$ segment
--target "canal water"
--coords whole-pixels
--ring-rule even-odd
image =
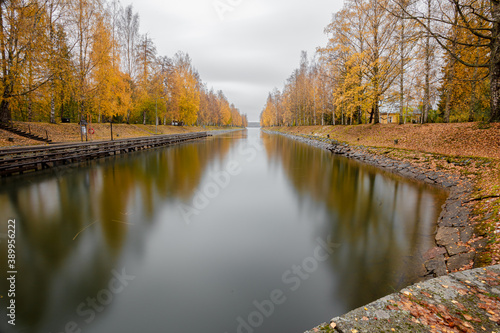
[[[446,195],[439,190],[398,177],[281,136],[262,133],[259,129],[250,129],[175,146],[130,154],[3,180],[0,187],[0,274],[4,277],[0,283],[0,331],[32,333],[87,332],[91,333],[184,332],[242,333],[261,332],[302,332],[318,324],[399,289],[417,280],[422,273],[422,254],[433,245],[434,227]],[[11,281],[7,281],[7,225],[9,219],[15,219],[16,255],[15,297],[7,296]],[[8,325],[7,307],[11,299],[15,300],[15,326]]]

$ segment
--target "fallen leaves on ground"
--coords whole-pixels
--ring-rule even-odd
[[[478,123],[462,123],[440,124],[408,124],[402,125],[390,124],[339,126],[310,126],[286,127],[285,130],[290,133],[297,134],[316,135],[324,137],[328,134],[333,139],[355,145],[383,147],[395,147],[419,151],[450,155],[500,158],[500,124],[492,123],[485,127]],[[393,140],[399,140],[396,146]]]
[[[471,314],[471,309],[462,304],[462,300],[469,300],[478,299],[477,308],[484,310],[484,315],[494,324],[500,325],[500,300],[498,296],[489,294],[485,289],[487,285],[493,287],[500,285],[500,275],[491,271],[487,271],[485,276],[481,277],[481,281],[485,286],[479,287],[468,281],[461,282],[464,288],[452,286],[453,289],[459,292],[459,298],[452,300],[451,302],[455,308],[451,308],[442,303],[437,304],[432,301],[431,295],[426,292],[420,292],[424,297],[416,297],[413,295],[402,294],[399,301],[393,301],[387,308],[393,310],[407,310],[413,318],[413,322],[429,327],[431,332],[477,332],[473,324],[486,324],[472,312]]]
[[[470,324],[451,314],[449,310],[445,306],[440,304],[436,305],[420,300],[417,302],[405,295],[401,295],[401,300],[397,303],[401,309],[408,311],[415,318],[415,322],[422,324],[431,328],[431,332],[475,332]]]

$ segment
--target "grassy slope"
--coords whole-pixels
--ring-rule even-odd
[[[407,161],[417,166],[457,174],[468,178],[475,186],[471,202],[467,203],[473,212],[471,217],[476,231],[476,237],[470,242],[486,240],[488,245],[480,257],[480,262],[487,265],[500,263],[500,124],[487,125],[475,123],[457,124],[395,125],[320,126],[286,127],[267,129],[298,135],[313,137],[325,137],[329,134],[331,139],[347,143],[354,146],[367,146],[371,152],[377,154],[383,154],[394,159]],[[393,141],[398,139],[398,145]]]
[[[78,124],[59,124],[37,123],[28,123],[16,122],[16,126],[27,131],[30,124],[32,133],[45,137],[47,132],[49,138],[55,142],[77,142],[81,141],[79,126]],[[113,124],[113,134],[115,139],[120,138],[129,138],[149,136],[155,134],[155,125],[139,125]],[[0,130],[0,147],[7,147],[33,145],[39,145],[43,143],[18,136],[9,132]],[[166,126],[158,125],[158,134],[174,134],[214,130],[222,128],[212,127],[205,128],[199,127],[186,127]],[[89,140],[110,140],[110,124],[91,124],[88,128],[92,127],[95,132],[91,137],[89,134]],[[8,137],[14,138],[14,142],[9,142]]]
[[[470,156],[500,159],[500,124],[485,125],[478,123],[460,123],[456,124],[394,125],[396,124],[385,125],[324,126],[309,126],[285,128],[279,129],[295,134],[317,135],[325,137],[328,133],[334,139],[351,144],[358,145],[382,147],[394,147],[434,153],[461,156]],[[398,145],[394,145],[394,140],[398,140]]]

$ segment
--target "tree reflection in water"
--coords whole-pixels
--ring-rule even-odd
[[[244,137],[245,133],[229,136],[218,136],[201,141],[182,144],[166,148],[129,154],[74,166],[70,166],[2,180],[0,191],[1,233],[7,233],[6,219],[16,217],[17,268],[21,273],[17,278],[17,327],[29,327],[34,332],[50,328],[50,324],[43,321],[44,317],[48,317],[46,311],[59,302],[66,313],[57,313],[52,317],[70,320],[81,301],[105,288],[112,277],[112,270],[118,268],[125,241],[132,238],[139,254],[144,243],[141,239],[151,227],[153,213],[158,206],[189,199],[199,184],[208,165],[216,160],[222,161],[236,141],[235,137]],[[0,269],[5,272],[7,263],[2,256]],[[6,253],[6,241],[0,244],[1,253]],[[6,280],[2,279],[0,286],[6,291]]]
[[[335,290],[337,297],[351,301],[350,308],[353,309],[404,287],[419,280],[424,272],[422,255],[434,245],[433,236],[440,209],[446,198],[446,192],[420,183],[409,181],[397,176],[343,157],[335,156],[325,150],[312,147],[303,143],[273,134],[263,134],[262,137],[271,165],[281,164],[290,182],[296,190],[298,205],[305,200],[312,200],[321,205],[328,211],[329,230],[325,230],[325,234],[331,234],[335,243],[342,244],[331,257],[331,269],[337,272],[339,290]]]

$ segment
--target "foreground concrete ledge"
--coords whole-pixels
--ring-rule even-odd
[[[459,272],[418,283],[341,316],[332,319],[330,323],[325,323],[305,333],[322,332],[360,333],[365,332],[500,332],[500,265]]]
[[[404,177],[431,185],[440,187],[448,191],[449,196],[442,208],[440,216],[437,222],[435,237],[436,244],[423,255],[425,274],[424,278],[443,276],[451,272],[466,268],[470,268],[478,263],[478,255],[487,244],[485,239],[469,244],[474,235],[474,229],[470,219],[471,210],[467,205],[473,190],[473,186],[467,178],[434,171],[420,167],[414,166],[407,162],[397,160],[371,153],[364,147],[355,147],[333,140],[320,137],[295,135],[274,131],[262,130],[270,134],[277,134],[321,148],[326,149],[337,155],[341,155]]]

